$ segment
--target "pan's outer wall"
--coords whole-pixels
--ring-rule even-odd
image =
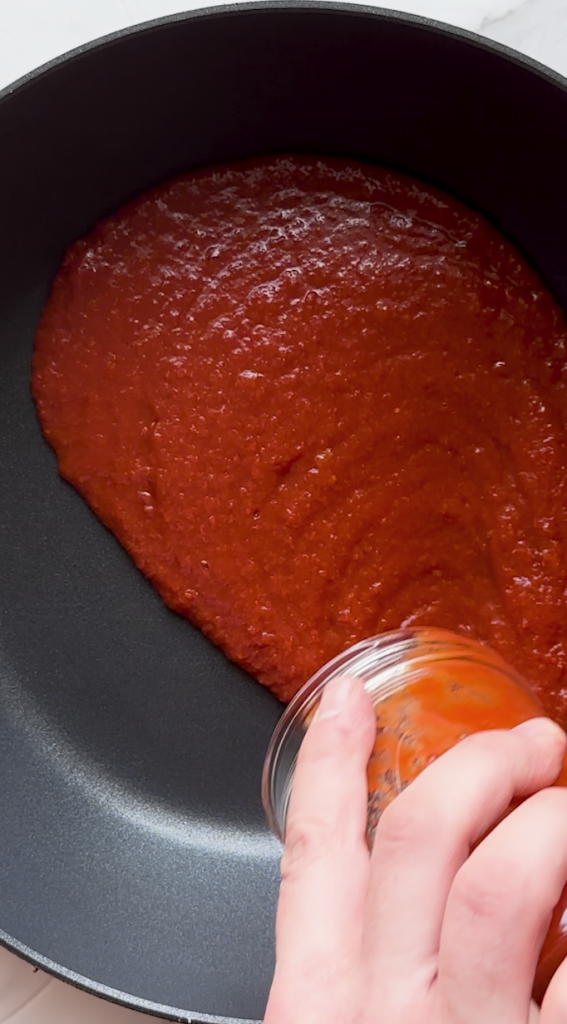
[[[350,155],[399,167],[437,183],[488,214],[523,247],[563,305],[567,307],[567,90],[557,77],[494,46],[424,21],[357,8],[260,4],[174,18],[113,37],[40,72],[0,99],[0,778],[0,921],[5,941],[60,974],[106,996],[179,1019],[259,1019],[263,1014],[273,961],[272,932],[278,873],[278,848],[266,832],[258,799],[262,756],[279,712],[276,703],[185,623],[170,613],[74,492],[57,479],[55,462],[40,435],[29,395],[29,365],[34,329],[64,247],[132,194],[186,167],[270,152],[293,151]]]

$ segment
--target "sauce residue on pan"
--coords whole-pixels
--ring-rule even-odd
[[[267,158],[190,173],[135,199],[71,247],[55,280],[37,335],[33,366],[33,391],[45,435],[56,451],[62,475],[76,487],[174,609],[195,623],[234,660],[286,701],[319,666],[358,639],[402,625],[438,625],[490,644],[535,684],[548,714],[566,721],[567,562],[566,327],[561,311],[515,248],[481,217],[447,195],[399,173],[352,161],[303,157]]]

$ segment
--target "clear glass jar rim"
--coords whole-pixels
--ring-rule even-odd
[[[429,628],[408,628],[376,635],[351,646],[320,668],[298,692],[285,709],[274,730],[265,758],[262,779],[262,799],[269,826],[283,843],[285,828],[285,814],[278,813],[278,802],[275,790],[278,769],[284,749],[295,729],[299,729],[315,709],[324,687],[331,679],[346,673],[361,678],[376,704],[409,682],[409,676],[425,665],[447,660],[467,661],[486,665],[506,675],[523,688],[529,689],[525,681],[492,650],[474,641],[445,630]],[[295,767],[295,759],[288,768],[289,790]],[[372,687],[372,682],[377,680],[379,685]]]

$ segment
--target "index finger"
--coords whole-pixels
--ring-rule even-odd
[[[359,958],[369,867],[369,856],[366,840],[367,801],[367,765],[375,735],[375,718],[371,702],[361,682],[344,676],[327,684],[319,708],[300,748],[289,807],[276,933],[277,945],[276,973],[265,1021],[269,1024],[271,1013],[279,1024],[296,1024],[297,1020],[328,1021],[336,1016],[340,989],[346,989],[349,969]]]

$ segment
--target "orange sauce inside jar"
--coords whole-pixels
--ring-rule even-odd
[[[543,714],[538,701],[526,690],[519,687],[515,679],[481,664],[447,660],[416,672],[416,678],[407,681],[403,688],[380,702],[376,709],[378,735],[368,768],[370,806],[369,831],[374,829],[383,810],[426,766],[465,737],[473,733],[493,729],[510,729],[529,718]]]

